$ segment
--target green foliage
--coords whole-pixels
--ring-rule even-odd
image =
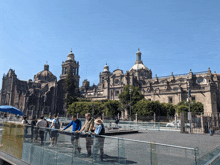
[[[180,112],[188,112],[189,109],[188,106],[184,105],[181,105],[177,106],[177,112],[179,116],[180,114]]]
[[[105,114],[108,116],[115,116],[119,113],[121,113],[121,106],[120,102],[119,102],[115,100],[108,100],[108,101],[104,103],[105,110]]]
[[[197,102],[191,105],[192,112],[198,112],[196,113],[200,112],[204,112],[204,108],[202,103],[201,102]]]
[[[138,101],[133,107],[133,114],[137,113],[140,116],[153,116],[154,112],[157,116],[162,116],[173,115],[175,113],[175,109],[173,105],[169,103],[170,104],[162,103],[161,103],[157,101],[150,101],[142,99],[143,100]],[[174,113],[173,111],[174,109]]]
[[[200,102],[191,101],[190,104],[190,111],[193,112],[200,113],[198,112],[203,112],[204,110],[203,104]],[[182,110],[183,108],[182,107],[184,106],[188,108],[188,110],[184,112],[188,112],[189,110],[189,103],[185,101],[181,101],[183,102],[178,103],[176,107],[177,107],[177,110],[180,105]],[[178,112],[179,114],[179,111]]]
[[[175,114],[175,105],[174,107],[171,103],[167,103],[169,104],[166,104],[167,114],[167,116],[174,116]]]
[[[87,102],[73,102],[69,107],[67,113],[70,114],[75,114],[79,113],[80,115],[84,115],[86,113],[93,113],[93,106],[94,108],[94,115],[100,115],[104,112],[107,116],[118,115],[116,114],[120,113],[120,109],[121,105],[120,102],[119,102],[115,100],[107,100],[103,101]]]
[[[91,102],[91,99],[80,97],[78,97],[77,100],[79,102]]]
[[[144,95],[139,91],[139,87],[130,86],[131,85],[126,85],[125,87],[124,85],[123,92],[119,94],[119,98],[121,103],[125,105],[126,105],[130,104],[130,99],[129,88],[131,87],[131,105],[135,105],[136,103],[144,98]]]
[[[73,76],[73,74],[71,70],[69,70],[66,78],[64,84],[64,89],[66,92],[64,100],[66,104],[67,108],[74,102],[77,101],[77,94],[78,92],[76,90],[76,82]]]

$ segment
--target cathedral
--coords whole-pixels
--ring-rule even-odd
[[[123,70],[117,69],[111,73],[107,64],[107,62],[102,71],[99,75],[99,84],[91,86],[88,80],[84,80],[81,88],[81,92],[84,97],[89,98],[93,100],[100,100],[104,99],[119,100],[118,96],[122,92],[125,85],[129,85],[138,86],[140,90],[146,99],[150,101],[158,101],[162,103],[167,103],[171,102],[174,106],[175,105],[184,100],[193,100],[197,102],[201,102],[204,106],[204,113],[214,113],[219,112],[220,108],[220,74],[210,72],[211,71],[209,67],[207,71],[201,72],[192,72],[190,69],[190,72],[186,74],[173,75],[173,73],[169,76],[159,77],[158,78],[156,74],[152,79],[152,71],[142,63],[144,62],[140,59],[142,54],[138,48],[136,55],[136,60],[134,65],[130,69],[130,70],[123,74]],[[191,92],[191,96],[188,98],[188,92],[189,88]]]
[[[75,61],[74,55],[71,50],[67,57],[67,60],[64,62],[62,62],[62,71],[60,76],[60,80],[57,81],[57,77],[49,71],[49,65],[47,64],[44,65],[44,70],[34,75],[34,80],[30,79],[27,81],[23,81],[18,79],[16,73],[15,75],[15,70],[10,69],[6,75],[3,75],[2,83],[2,87],[0,97],[0,105],[11,105],[21,110],[25,115],[29,116],[39,116],[43,114],[54,114],[56,113],[63,114],[67,113],[64,105],[65,93],[63,87],[64,81],[66,77],[69,70],[71,70],[76,81],[77,88],[79,88],[79,62]]]
[[[153,79],[151,69],[145,66],[141,58],[142,54],[138,48],[136,55],[136,60],[133,66],[123,74],[123,70],[117,69],[112,72],[110,72],[107,62],[99,76],[99,84],[91,86],[89,80],[84,80],[81,87],[79,87],[79,62],[75,61],[75,57],[71,50],[67,57],[66,61],[62,63],[62,69],[60,78],[57,82],[57,77],[50,72],[48,63],[44,65],[44,70],[34,75],[34,80],[30,79],[27,81],[18,80],[15,70],[10,69],[6,75],[3,75],[2,83],[2,87],[0,95],[0,105],[11,105],[16,107],[22,111],[25,114],[29,116],[39,116],[42,114],[53,114],[57,113],[62,114],[66,113],[65,105],[64,101],[65,97],[64,84],[65,79],[69,70],[71,70],[76,81],[77,88],[79,89],[83,97],[93,100],[101,100],[106,99],[115,100],[119,100],[118,96],[122,92],[125,85],[130,85],[137,86],[147,100],[154,101],[158,101],[162,103],[166,103],[170,102],[175,105],[184,100],[190,99],[197,102],[201,102],[204,106],[204,113],[215,113],[220,111],[220,74],[214,73],[211,72],[210,68],[204,72],[190,72],[186,74],[173,75],[172,72],[170,76],[158,77],[156,74]],[[188,98],[188,90],[191,89],[191,96]]]

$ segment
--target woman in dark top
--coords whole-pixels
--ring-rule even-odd
[[[31,122],[31,141],[33,141],[33,137],[35,137],[35,141],[37,141],[38,135],[38,130],[36,126],[37,120],[36,116],[34,116]]]

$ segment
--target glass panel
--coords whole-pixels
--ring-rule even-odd
[[[118,142],[118,138],[116,138],[105,136],[97,136],[95,137],[94,138],[93,149],[93,153],[94,163],[97,164],[103,164],[101,163],[108,164],[118,164],[119,159],[118,154],[119,153],[118,146],[119,148]]]
[[[152,143],[151,142],[152,158],[153,156],[158,163],[159,164],[176,165],[176,161],[180,165],[190,164],[194,162],[195,160],[194,153],[194,149],[190,150],[182,148],[180,148],[173,146],[160,145]]]
[[[145,164],[151,164],[151,160],[150,158],[151,154],[150,149],[150,145],[151,144],[142,142],[127,140],[128,139],[123,139],[124,143],[125,159],[125,163],[130,164],[138,164],[142,165]],[[121,139],[120,142],[121,144]]]
[[[26,162],[30,163],[31,161],[31,151],[33,146],[32,145],[32,140],[35,135],[34,136],[35,128],[28,126],[26,126],[27,128],[28,129],[23,132],[26,132],[27,131],[27,135],[25,137],[23,141],[22,157],[21,159],[25,162]]]

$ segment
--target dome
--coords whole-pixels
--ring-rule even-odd
[[[133,70],[137,70],[141,69],[150,70],[143,64],[135,64],[135,66],[134,64],[130,70],[130,72],[133,68]]]
[[[45,64],[47,65],[44,65],[44,70],[38,73],[34,76],[34,81],[48,81],[46,82],[56,81],[57,77],[56,79],[56,75],[55,77],[49,70],[49,65]]]
[[[104,67],[103,72],[109,72],[109,67],[106,62],[106,65]]]
[[[74,60],[74,54],[72,52],[72,48],[71,50],[67,57],[67,60]]]
[[[139,47],[138,50],[136,54],[136,59],[135,63],[129,71],[131,71],[133,68],[133,70],[137,70],[142,69],[149,70],[143,63],[142,59],[141,61],[141,56],[142,52],[141,54]]]

